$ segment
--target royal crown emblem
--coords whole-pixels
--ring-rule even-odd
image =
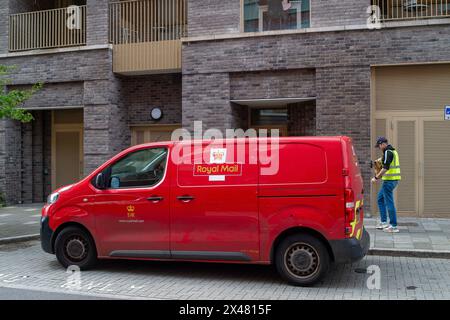
[[[127,206],[127,214],[129,218],[134,218],[135,216],[135,207],[131,205]]]

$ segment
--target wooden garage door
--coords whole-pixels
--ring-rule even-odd
[[[392,111],[396,110],[409,111],[438,110],[443,110],[444,106],[450,104],[450,64],[441,64],[437,65],[406,66],[386,67],[380,67],[375,69],[375,86],[376,90],[375,95],[376,107],[376,111]]]
[[[448,166],[450,155],[450,121],[444,121],[444,107],[450,104],[450,63],[434,65],[379,67],[373,69],[372,85],[373,89],[372,100],[374,108],[372,134],[372,139],[379,135],[386,135],[399,152],[402,172],[402,179],[396,193],[397,205],[400,214],[425,217],[450,217],[450,170]],[[378,155],[374,150],[373,159]],[[377,205],[373,198],[372,205]]]
[[[450,121],[436,120],[423,121],[423,158],[424,167],[423,169],[424,183],[423,206],[423,212],[429,216],[449,216],[450,208]]]

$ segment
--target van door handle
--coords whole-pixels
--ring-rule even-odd
[[[193,196],[185,195],[183,196],[178,196],[177,199],[183,202],[189,202],[195,199],[194,198]]]
[[[146,199],[149,201],[154,202],[156,202],[154,203],[162,201],[164,198],[161,196],[152,196]]]

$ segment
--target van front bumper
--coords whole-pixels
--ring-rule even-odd
[[[356,262],[362,259],[367,253],[369,249],[370,245],[370,236],[364,227],[362,236],[360,240],[354,238],[338,240],[334,240],[330,241],[330,245],[333,252],[334,258],[335,263],[349,263]]]
[[[44,251],[48,253],[54,254],[53,247],[52,248],[53,231],[49,226],[49,220],[48,216],[46,216],[41,218],[41,225],[40,232],[41,246]]]

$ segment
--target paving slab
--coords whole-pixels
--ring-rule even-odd
[[[39,234],[40,224],[41,210],[44,204],[27,204],[25,205],[17,205],[0,208],[0,242],[9,242],[9,241],[29,239],[31,237],[35,237]]]

